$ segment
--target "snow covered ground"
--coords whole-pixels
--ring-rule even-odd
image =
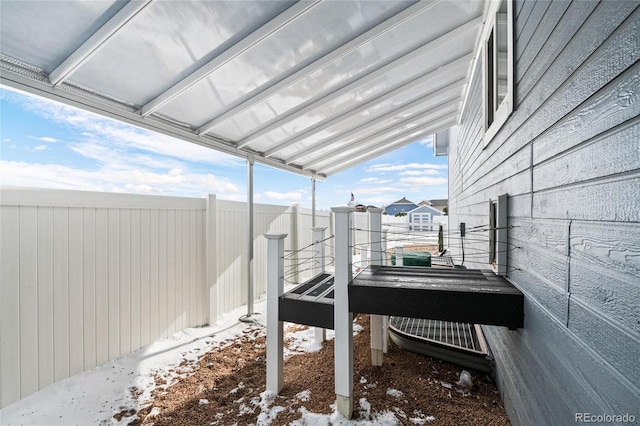
[[[51,385],[7,407],[0,411],[0,426],[23,425],[27,426],[116,425],[126,425],[149,397],[156,386],[154,375],[178,378],[177,367],[185,360],[195,363],[201,355],[214,348],[229,342],[241,335],[243,330],[254,325],[241,322],[237,319],[246,312],[246,307],[240,307],[222,317],[215,326],[187,329],[168,338],[159,340],[129,355]],[[371,411],[370,404],[363,398],[358,401],[356,410],[363,413],[366,420],[348,421],[335,410],[330,415],[314,413],[301,409],[302,417],[295,425],[352,425],[356,426],[375,425],[398,425],[397,417],[391,412],[377,413]],[[317,351],[321,348],[314,342],[312,329],[306,329],[287,335],[292,339],[287,353],[288,357],[297,353]],[[264,392],[259,400],[251,401],[261,407],[261,413],[256,419],[255,425],[268,425],[282,407],[274,405],[275,397]],[[266,313],[266,299],[255,303],[255,311]],[[433,420],[427,416],[419,416],[413,423],[420,424]],[[296,396],[302,401],[309,398],[308,393],[302,392]],[[129,415],[116,420],[113,415],[129,411]],[[267,315],[257,315],[257,321],[264,325]],[[389,395],[400,391],[388,390]],[[200,404],[208,404],[207,400],[201,400]],[[332,332],[328,331],[328,338],[332,338]]]

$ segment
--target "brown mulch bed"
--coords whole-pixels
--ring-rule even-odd
[[[433,425],[508,425],[509,423],[496,388],[484,374],[471,371],[475,383],[469,393],[455,386],[462,368],[455,365],[403,350],[391,342],[382,367],[373,367],[370,362],[368,316],[361,315],[356,320],[364,329],[354,337],[354,420],[375,420],[370,413],[391,411],[402,425],[426,424]],[[158,388],[153,391],[151,403],[139,411],[132,425],[249,425],[268,418],[260,406],[265,386],[266,365],[264,328],[256,326],[245,330],[243,335],[224,348],[213,349],[201,358],[196,369],[190,371],[186,362],[183,366],[188,376],[166,387],[166,378],[156,378]],[[328,414],[332,413],[335,400],[333,376],[333,340],[329,340],[318,352],[289,356],[284,367],[284,388],[270,405],[284,407],[271,421],[271,425],[285,425],[301,418],[303,411]],[[370,412],[361,408],[361,397],[371,405]],[[300,330],[304,326],[289,326],[294,330]]]

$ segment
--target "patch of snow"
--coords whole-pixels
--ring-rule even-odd
[[[389,388],[386,390],[386,394],[398,398],[402,396],[403,396],[403,392],[402,392],[399,390],[391,388]]]
[[[233,389],[229,391],[230,394],[234,394],[238,392],[238,390],[243,389],[245,386],[243,382],[241,381],[236,388]]]
[[[277,395],[274,393],[269,391],[265,391],[260,394],[260,398],[252,398],[252,404],[259,406],[262,412],[258,415],[257,422],[257,426],[265,426],[271,424],[271,423],[279,413],[285,410],[285,407],[279,406],[271,406],[275,400]]]
[[[311,392],[308,390],[307,390],[297,393],[295,397],[304,402],[305,402],[310,400]]]

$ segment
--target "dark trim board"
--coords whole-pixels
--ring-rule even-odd
[[[321,273],[291,290],[283,295],[279,299],[279,320],[289,322],[330,329],[334,329],[333,275],[326,273]]]
[[[504,326],[514,329],[524,327],[524,295],[505,279],[497,276],[489,270],[407,267],[370,266],[357,275],[349,285],[349,297],[350,311],[354,313],[376,314]],[[279,320],[314,326],[333,329],[333,275],[321,274],[279,297]]]

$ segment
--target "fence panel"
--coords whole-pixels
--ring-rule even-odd
[[[0,302],[0,406],[5,406],[49,384],[127,354],[159,338],[165,338],[184,328],[217,321],[215,317],[247,303],[248,263],[248,224],[246,203],[211,199],[211,211],[207,212],[207,199],[180,198],[54,190],[2,189],[0,200],[1,239],[0,254],[0,277],[2,284]],[[254,204],[253,294],[257,298],[266,291],[267,246],[263,233],[286,233],[286,280],[291,283],[298,283],[311,277],[310,251],[297,252],[313,243],[311,210],[298,207]],[[327,228],[326,237],[332,236],[333,224],[330,210],[316,213],[316,226]],[[330,238],[326,243],[327,266],[333,264],[333,242]],[[356,244],[366,244],[368,237],[365,231],[357,231]],[[368,218],[361,214],[355,225],[368,230]]]
[[[0,344],[0,406],[5,406],[54,382],[126,354],[174,331],[206,322],[203,313],[208,311],[206,298],[197,297],[198,289],[204,286],[204,257],[204,239],[195,234],[203,227],[205,199],[197,199],[49,190],[3,189],[0,199],[1,236],[0,267],[1,294],[0,307],[2,340]],[[167,230],[170,230],[173,245],[168,245]],[[173,279],[167,282],[167,272],[170,267]]]

